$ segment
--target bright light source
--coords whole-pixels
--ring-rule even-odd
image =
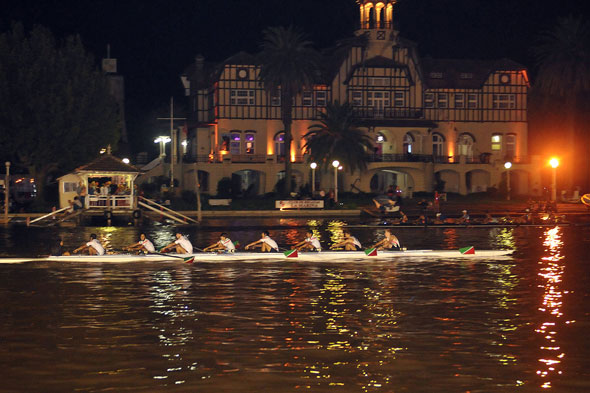
[[[186,147],[188,145],[188,141],[186,140],[184,140],[181,142],[182,146]]]
[[[340,162],[338,160],[334,160],[332,163],[332,165],[334,168],[338,168],[340,166]]]
[[[102,154],[106,153],[106,149],[104,148],[102,148],[99,153]]]
[[[554,169],[558,167],[560,163],[558,158],[553,157],[553,158],[550,159],[549,164]]]
[[[311,169],[316,169],[317,167],[317,163],[313,162],[310,164]]]
[[[342,166],[338,166],[338,170],[342,170],[344,168]]]
[[[123,158],[122,160],[125,164],[129,164],[130,162],[129,158]]]
[[[154,140],[154,143],[167,143],[171,141],[171,138],[167,136],[160,136]]]
[[[510,169],[512,167],[512,163],[510,162],[505,162],[504,166],[506,169]]]

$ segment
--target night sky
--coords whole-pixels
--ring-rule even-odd
[[[196,54],[201,53],[209,61],[220,61],[241,50],[254,53],[258,49],[264,27],[291,24],[302,28],[319,49],[330,46],[337,40],[352,35],[358,21],[356,0],[158,0],[147,1],[143,0],[19,0],[3,6],[0,15],[0,31],[8,31],[13,21],[20,21],[28,28],[38,24],[50,28],[57,37],[79,34],[87,48],[98,60],[106,55],[106,45],[111,44],[111,56],[118,58],[118,70],[126,79],[128,126],[132,137],[139,132],[141,119],[150,116],[168,103],[169,98],[172,94],[182,101],[182,91],[179,76],[185,67],[192,62]],[[539,32],[554,27],[558,16],[584,15],[586,20],[590,19],[590,0],[400,0],[395,8],[394,21],[402,36],[418,43],[420,54],[440,58],[496,58],[507,57],[528,66],[534,78],[534,62],[529,49]]]

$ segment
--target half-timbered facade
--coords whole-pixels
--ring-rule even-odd
[[[199,174],[202,190],[214,194],[219,180],[225,177],[233,178],[243,190],[255,194],[271,192],[283,174],[284,160],[291,159],[298,186],[311,182],[311,172],[303,138],[309,126],[318,122],[318,115],[330,101],[349,102],[352,106],[357,123],[374,141],[374,151],[366,151],[369,162],[367,172],[351,174],[344,170],[340,175],[341,190],[348,191],[353,188],[368,192],[379,192],[391,185],[398,185],[406,195],[418,191],[432,192],[437,185],[446,191],[464,194],[485,191],[490,187],[499,187],[505,175],[504,162],[510,160],[513,164],[511,171],[512,191],[525,195],[538,187],[538,178],[527,157],[527,98],[529,83],[526,68],[510,60],[463,60],[420,58],[414,43],[400,37],[394,27],[393,12],[394,1],[359,1],[360,23],[356,41],[345,52],[333,51],[325,57],[326,72],[314,87],[295,98],[293,109],[293,143],[290,152],[285,149],[280,112],[280,96],[267,93],[259,77],[259,66],[254,56],[240,52],[220,64],[208,64],[199,56],[182,77],[189,103],[187,151],[181,168],[184,183],[195,183],[195,174]],[[333,176],[316,172],[318,187],[327,190],[333,187]]]

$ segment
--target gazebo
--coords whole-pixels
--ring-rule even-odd
[[[139,169],[112,155],[109,148],[106,153],[89,163],[76,168],[73,172],[58,178],[59,184],[60,208],[67,207],[69,203],[78,193],[80,187],[86,187],[87,193],[84,203],[84,207],[89,210],[118,211],[133,211],[137,206],[134,181],[140,173]]]

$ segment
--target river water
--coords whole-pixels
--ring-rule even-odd
[[[512,259],[499,260],[422,259],[337,262],[237,262],[184,264],[180,262],[111,264],[36,262],[19,264],[0,264],[0,392],[473,392],[590,392],[590,348],[589,263],[590,235],[585,227],[522,227],[518,228],[405,228],[394,231],[407,248],[455,249],[466,245],[517,250]],[[195,245],[203,248],[225,229],[243,244],[256,239],[262,228],[268,228],[282,246],[296,242],[310,226],[326,245],[340,236],[345,220],[211,220],[203,226],[183,228]],[[139,228],[27,228],[15,226],[0,229],[0,255],[33,256],[46,253],[57,234],[62,235],[68,249],[74,249],[94,232],[114,251],[136,240]],[[172,241],[175,227],[159,224],[142,229],[160,246]],[[355,227],[351,231],[364,243],[379,236],[383,228]]]

